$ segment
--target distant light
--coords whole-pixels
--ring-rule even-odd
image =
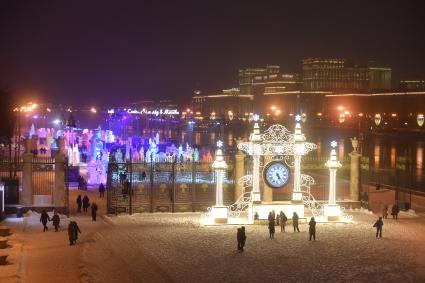
[[[378,126],[379,126],[381,122],[382,118],[381,114],[377,113],[377,115],[376,113],[374,117],[374,121],[377,127]]]
[[[300,122],[302,119],[301,115],[297,114],[296,116],[295,114],[295,120],[296,122]]]
[[[276,106],[271,106],[271,109],[274,110],[276,109]]]
[[[46,109],[47,112],[51,112],[51,109],[49,108]]]
[[[391,113],[391,117],[397,117],[397,113]]]
[[[217,143],[217,147],[220,148],[223,146],[223,142],[220,140],[218,140]]]
[[[424,114],[418,114],[417,118],[417,122],[420,127],[422,127],[424,123]]]
[[[93,107],[89,110],[93,113],[97,113],[97,110]]]
[[[346,110],[344,112],[345,115],[350,115],[350,112]]]
[[[33,118],[34,119],[38,119],[39,118],[38,115],[34,115]]]
[[[253,116],[253,120],[256,122],[259,121],[259,115],[258,114],[254,114]]]
[[[339,123],[343,123],[345,120],[345,114],[341,113],[339,116]]]
[[[359,113],[358,115],[359,117],[363,117],[365,115],[363,113]]]
[[[339,105],[338,110],[343,111],[344,110],[344,106],[340,106]]]
[[[56,119],[52,122],[56,125],[59,125],[60,124],[60,120],[58,119]]]
[[[317,116],[321,117],[323,115],[320,111],[318,114],[317,112]]]
[[[336,148],[338,144],[334,139],[331,143],[330,143],[332,148]]]

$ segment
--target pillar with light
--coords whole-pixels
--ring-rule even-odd
[[[261,202],[260,183],[260,167],[261,145],[261,141],[262,141],[258,122],[259,120],[259,115],[255,114],[253,117],[254,123],[254,127],[253,131],[250,136],[250,152],[252,152],[253,158],[253,171],[252,182],[253,186],[252,193],[252,200],[255,202]]]
[[[211,209],[211,215],[215,223],[227,223],[228,215],[228,207],[224,206],[223,185],[223,175],[227,167],[227,165],[223,157],[222,150],[223,142],[218,140],[217,145],[217,149],[215,159],[211,167],[215,170],[216,182],[216,204]]]
[[[295,146],[294,153],[294,186],[292,198],[292,202],[302,202],[301,181],[301,158],[305,153],[304,146],[305,138],[301,130],[301,123],[300,123],[302,119],[301,115],[296,115],[295,118],[296,121],[294,137],[294,148]]]
[[[337,147],[337,142],[332,140],[331,144],[332,150],[331,149],[330,159],[326,162],[325,166],[329,168],[330,173],[329,190],[329,197],[328,204],[324,204],[324,215],[327,221],[339,221],[342,215],[340,206],[336,204],[336,175],[337,169],[341,167],[341,163],[337,159],[337,157],[335,148]]]

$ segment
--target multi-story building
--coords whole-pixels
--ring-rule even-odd
[[[234,118],[241,118],[246,116],[253,111],[253,94],[241,94],[238,88],[224,89],[222,93],[216,94],[206,95],[202,95],[198,91],[195,96],[192,97],[192,108],[194,113],[203,117],[227,118],[231,117]]]
[[[343,59],[330,59],[315,58],[311,59],[306,59],[302,61],[303,77],[303,91],[331,91],[346,92],[361,91],[365,92],[372,91],[381,91],[391,89],[391,75],[392,69],[378,66],[374,62],[370,62],[366,65],[358,65],[352,64]]]
[[[400,90],[409,91],[421,90],[425,90],[425,81],[423,80],[402,80],[404,81],[400,81],[400,87],[399,85]]]
[[[259,112],[265,112],[268,105],[267,100],[264,96],[280,96],[289,94],[295,91],[301,90],[302,82],[297,74],[286,74],[280,72],[280,66],[274,65],[269,65],[264,68],[255,68],[239,69],[239,86],[241,94],[250,94],[254,96],[254,111]]]

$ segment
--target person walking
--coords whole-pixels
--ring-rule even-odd
[[[388,205],[385,204],[383,208],[382,215],[383,219],[387,219],[388,213]]]
[[[314,218],[315,217],[312,217],[309,223],[309,239],[311,242],[312,236],[315,242],[316,228],[316,222]]]
[[[56,213],[58,212],[54,212],[54,216],[52,218],[53,225],[55,229],[55,232],[58,232],[60,222],[60,218],[58,214]]]
[[[270,212],[269,215],[268,220],[269,218],[268,230],[269,228],[269,237],[270,239],[274,239],[275,227],[275,221],[274,216],[272,212]]]
[[[398,218],[399,208],[397,204],[395,204],[392,206],[392,210],[391,214],[393,218],[393,219],[398,220]]]
[[[78,238],[78,233],[81,233],[81,230],[80,230],[78,225],[76,221],[72,221],[73,223],[73,241],[75,245]]]
[[[96,221],[96,217],[98,208],[97,204],[93,202],[91,206],[91,210],[92,218],[93,221]]]
[[[99,190],[100,198],[103,198],[104,197],[105,187],[102,182],[99,187]]]
[[[299,217],[296,212],[294,212],[292,218],[292,222],[294,230],[294,232],[296,231],[300,232],[298,225],[299,225]]]
[[[76,202],[77,202],[78,208],[77,212],[80,213],[81,211],[82,204],[82,200],[81,195],[78,195]]]
[[[90,206],[89,199],[87,196],[88,195],[84,195],[82,202],[83,206],[83,211],[86,212],[87,212],[88,207]]]
[[[43,225],[43,231],[44,233],[47,229],[48,231],[47,223],[48,221],[52,221],[51,220],[49,216],[45,210],[44,209],[40,217],[40,221]]]
[[[241,228],[241,252],[245,251],[244,250],[244,248],[246,241],[246,237],[245,228],[243,225]]]
[[[280,222],[281,232],[285,232],[286,222],[288,220],[284,212],[281,211],[279,216],[280,220]]]
[[[374,227],[377,229],[376,233],[376,237],[377,239],[379,234],[379,238],[382,238],[382,226],[384,225],[383,222],[382,217],[379,217],[379,218],[375,223],[373,226]]]
[[[74,228],[73,221],[70,221],[68,227],[68,234],[70,245],[73,245],[74,243]]]

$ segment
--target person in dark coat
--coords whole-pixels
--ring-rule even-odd
[[[47,223],[48,221],[52,221],[51,220],[49,216],[45,210],[44,209],[40,217],[40,221],[43,225],[43,231],[44,233],[47,229],[48,231]]]
[[[68,234],[70,245],[73,245],[74,243],[74,226],[72,221],[71,220],[68,226]]]
[[[58,214],[56,213],[58,212],[54,212],[54,216],[52,218],[53,225],[55,228],[55,232],[58,232],[60,222],[60,218]]]
[[[242,251],[242,228],[237,228],[237,249],[240,251]]]
[[[385,204],[383,208],[382,215],[383,219],[387,219],[388,213],[388,205]]]
[[[79,212],[80,214],[82,205],[82,200],[81,195],[78,195],[76,202],[77,202],[78,208],[77,212]]]
[[[272,212],[270,212],[269,215],[269,226],[268,224],[269,231],[269,235],[270,239],[274,239],[275,227],[275,221],[274,216]]]
[[[376,233],[376,237],[377,239],[379,234],[379,238],[382,238],[382,230],[383,222],[382,217],[379,217],[379,218],[375,223],[373,226],[374,227],[377,229]]]
[[[95,221],[96,221],[96,218],[98,207],[96,203],[93,203],[91,206],[92,220]]]
[[[309,239],[311,242],[312,236],[315,241],[316,229],[316,222],[314,218],[315,217],[312,217],[309,223]]]
[[[399,208],[397,204],[395,204],[392,206],[392,210],[391,214],[393,218],[393,219],[398,220],[398,218]]]
[[[284,212],[281,211],[279,215],[280,221],[281,232],[285,232],[285,230],[287,218]]]
[[[241,252],[245,251],[244,250],[245,243],[246,241],[246,237],[245,228],[243,225],[241,228],[242,233],[241,234]]]
[[[87,212],[88,207],[90,206],[89,199],[87,196],[88,195],[84,195],[82,202],[83,204],[83,211],[86,212]]]
[[[292,222],[294,230],[294,232],[296,231],[300,232],[298,225],[299,225],[299,217],[296,212],[293,213]]]
[[[74,228],[73,233],[74,231],[73,235],[74,243],[75,245],[78,238],[78,233],[81,233],[81,230],[80,230],[78,225],[76,221],[73,221],[73,230]]]
[[[99,187],[99,190],[100,198],[104,197],[105,188],[102,182]]]

